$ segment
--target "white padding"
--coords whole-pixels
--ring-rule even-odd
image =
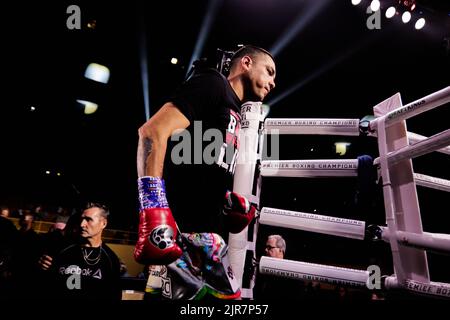
[[[359,119],[349,119],[311,118],[269,118],[265,120],[264,129],[265,133],[271,134],[299,134],[332,135],[359,136]]]
[[[272,275],[287,278],[310,281],[316,281],[339,285],[361,287],[366,287],[369,277],[369,272],[365,270],[360,270],[310,263],[262,256],[260,261],[259,268],[260,273]]]
[[[274,161],[272,160],[262,161],[261,168],[261,176],[284,177],[352,177],[357,176],[358,160],[356,159],[343,160],[339,159],[337,160],[280,160]]]
[[[261,110],[261,102],[245,102],[241,108],[241,128],[239,133],[240,147],[236,163],[233,185],[233,191],[245,196],[253,202],[257,201],[256,194],[253,194],[253,183],[256,171],[257,157],[257,152],[259,139],[258,130],[262,121]],[[248,228],[246,227],[242,232],[235,234],[230,232],[228,240],[228,254],[231,266],[234,272],[235,277],[239,285],[242,286],[242,278],[243,278],[246,255],[248,247]]]
[[[365,222],[361,221],[342,218],[307,213],[264,207],[261,211],[259,222],[262,224],[281,227],[313,232],[349,238],[356,239],[364,239],[365,231]]]
[[[397,289],[401,288],[418,294],[425,295],[431,297],[441,297],[450,298],[450,283],[434,282],[431,281],[426,283],[414,280],[409,279],[405,279],[402,283],[399,282],[397,277],[394,275],[385,278],[384,285],[386,289]]]
[[[445,297],[450,298],[450,284],[446,283],[437,282],[423,283],[416,281],[407,279],[404,284],[403,287],[408,290],[416,293],[423,294],[429,296],[434,296]]]

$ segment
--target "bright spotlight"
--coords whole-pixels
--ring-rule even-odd
[[[374,12],[375,12],[379,10],[380,8],[380,1],[378,0],[373,0],[371,3],[370,7],[373,13]]]
[[[86,69],[85,74],[84,76],[89,79],[102,83],[108,83],[110,75],[110,70],[105,66],[98,64],[94,63],[90,63]]]
[[[353,0],[351,1],[353,5],[357,5],[361,3],[361,0]]]
[[[99,106],[95,103],[89,101],[83,100],[77,100],[77,102],[84,106],[84,113],[87,114],[91,114],[97,111],[98,107]]]
[[[336,142],[335,145],[336,153],[342,156],[346,154],[348,148],[351,144],[347,142]]]
[[[387,19],[388,17],[388,19],[393,17],[394,16],[396,12],[396,8],[392,6],[387,9],[385,15]]]
[[[415,24],[415,29],[419,30],[423,28],[425,26],[425,22],[426,22],[424,18],[421,18],[417,20]]]
[[[175,65],[178,63],[178,59],[176,58],[171,58],[171,63]]]
[[[405,24],[409,22],[411,18],[411,13],[409,11],[405,11],[402,15],[402,20],[404,24],[405,22]]]

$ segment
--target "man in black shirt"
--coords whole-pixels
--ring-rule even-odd
[[[231,60],[230,72],[228,78],[213,69],[194,75],[178,89],[168,102],[139,129],[139,139],[137,163],[139,195],[141,207],[139,230],[139,238],[135,248],[135,257],[137,261],[146,264],[167,264],[170,273],[170,263],[181,257],[187,269],[199,274],[203,272],[202,267],[208,259],[214,259],[222,263],[226,254],[225,242],[216,234],[227,235],[228,230],[224,230],[223,226],[229,226],[231,222],[223,223],[222,219],[233,219],[236,214],[242,216],[235,223],[247,222],[233,229],[234,232],[244,229],[254,216],[255,210],[241,195],[225,192],[232,187],[233,172],[239,146],[238,135],[241,121],[240,110],[241,104],[247,101],[262,101],[275,85],[275,65],[273,57],[266,50],[252,46],[245,46],[236,52]],[[205,233],[193,238],[183,234],[183,240],[179,241],[178,228],[174,216],[183,232]],[[215,296],[236,296],[236,289],[218,292]],[[206,276],[200,276],[191,281],[199,283],[197,293],[202,291],[202,282]],[[193,250],[197,248],[200,253],[196,259],[190,253],[189,258],[185,257],[187,250]],[[232,276],[231,268],[224,263],[222,267],[228,270],[218,272]],[[223,217],[224,201],[225,196],[228,202],[228,214]],[[167,199],[165,181],[164,176],[167,180]],[[217,278],[209,282],[220,282]],[[221,252],[222,256],[217,256],[217,252]]]
[[[0,214],[0,300],[10,297],[12,291],[14,286],[12,279],[13,265],[13,259],[15,252],[19,235],[17,230],[13,222],[6,217]]]
[[[69,244],[53,257],[45,255],[39,261],[41,268],[52,272],[53,292],[54,298],[61,299],[91,299],[120,300],[122,292],[120,285],[120,263],[118,258],[114,252],[102,241],[102,233],[107,224],[109,212],[107,207],[98,203],[89,203],[81,215],[79,226],[80,237],[78,241],[73,242]]]

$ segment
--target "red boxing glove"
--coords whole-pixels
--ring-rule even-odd
[[[181,256],[182,251],[177,242],[177,236],[178,232],[176,223],[166,200],[164,180],[156,177],[142,177],[138,179],[138,185],[141,211],[140,216],[138,239],[135,246],[134,255],[136,261],[143,264],[148,264],[163,265],[170,264]]]
[[[225,224],[228,231],[232,233],[237,233],[241,232],[244,228],[248,226],[255,216],[256,211],[256,207],[249,202],[248,199],[238,193],[227,191],[225,197],[225,202],[223,212],[225,219]]]

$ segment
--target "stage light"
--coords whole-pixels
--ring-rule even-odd
[[[387,9],[385,15],[387,19],[388,17],[388,19],[393,17],[396,13],[396,8],[393,6],[392,6]]]
[[[370,7],[373,13],[374,12],[375,12],[379,10],[380,8],[380,1],[378,0],[373,0],[370,5]]]
[[[350,143],[346,142],[337,142],[335,143],[336,153],[342,156],[346,154],[347,150],[347,147],[351,145]]]
[[[404,24],[405,22],[405,24],[409,22],[411,18],[411,13],[409,11],[405,11],[402,15],[402,20]]]
[[[413,11],[416,7],[416,0],[400,0],[399,3],[400,3],[406,8],[410,11]]]
[[[353,0],[351,1],[353,5],[357,5],[361,3],[361,0]]]
[[[105,66],[95,63],[90,63],[86,69],[85,74],[84,76],[89,79],[102,83],[108,83],[110,75],[110,70]]]
[[[87,23],[87,28],[94,30],[96,27],[96,20],[91,20],[91,21]]]
[[[84,113],[87,114],[92,114],[97,111],[98,107],[98,104],[89,101],[83,100],[75,100],[79,103],[84,106]]]
[[[419,30],[423,28],[424,27],[426,22],[424,18],[420,18],[416,21],[415,25],[415,29]]]
[[[178,63],[178,59],[176,58],[171,58],[171,63],[175,65]]]
[[[33,106],[31,106],[30,109],[30,111],[34,111],[37,109]]]

